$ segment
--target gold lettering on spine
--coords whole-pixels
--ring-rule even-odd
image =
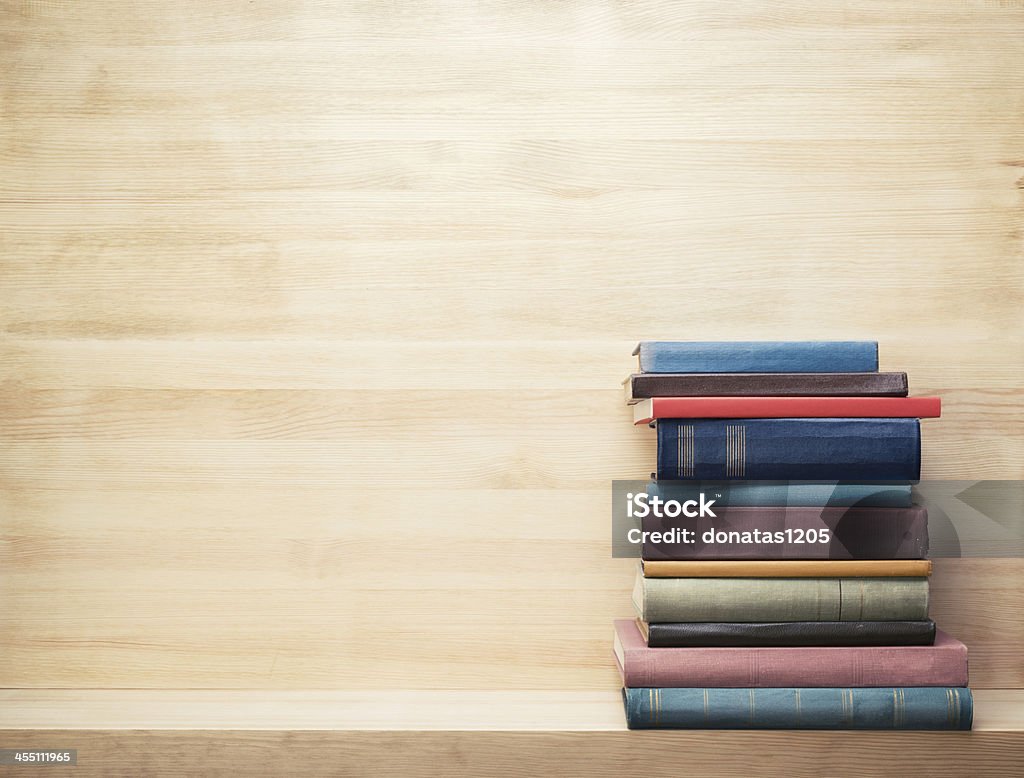
[[[745,427],[738,425],[726,425],[726,477],[743,477],[745,473]]]
[[[692,426],[687,426],[688,446],[688,457],[687,461],[688,471],[687,473],[689,477],[694,477],[695,471],[695,446],[694,427]]]
[[[678,429],[677,438],[677,475],[681,478],[692,478],[694,474],[694,429],[692,425],[680,425]]]
[[[735,426],[733,428],[733,451],[732,474],[734,477],[741,476],[740,465],[740,451],[739,428]]]
[[[739,477],[745,477],[746,455],[746,427],[742,425],[739,429],[741,444],[740,449],[739,472]]]
[[[844,728],[852,728],[852,690],[846,689],[841,690],[842,710],[843,720],[846,727]]]
[[[726,425],[726,476],[742,478],[746,473],[746,428],[742,425]]]
[[[683,476],[684,463],[683,448],[683,432],[685,428],[682,426],[677,427],[677,477],[682,478]]]
[[[726,476],[731,478],[732,472],[732,425],[726,425],[726,457],[725,461],[726,469]]]

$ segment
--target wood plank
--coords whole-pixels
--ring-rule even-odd
[[[10,519],[0,583],[10,613],[0,621],[11,645],[0,659],[0,673],[11,686],[165,686],[375,688],[446,685],[452,687],[608,689],[618,683],[610,649],[610,620],[629,615],[633,561],[609,558],[606,485],[590,490],[543,489],[494,492],[487,489],[394,490],[383,507],[375,490],[255,484],[241,493],[233,483],[181,486],[161,492],[148,483],[134,489],[97,486],[8,492],[0,507]],[[1017,596],[1024,572],[1022,559],[937,560],[932,580],[931,617],[969,645],[974,688],[1024,685],[1019,649],[1024,637]]]
[[[1019,20],[1020,0],[980,0],[922,6],[912,0],[899,0],[882,6],[848,0],[824,8],[810,0],[781,4],[759,0],[726,9],[711,0],[689,3],[685,7],[666,6],[658,0],[642,0],[627,7],[595,5],[582,14],[576,9],[549,5],[523,6],[513,0],[488,0],[468,8],[458,1],[443,5],[417,4],[397,18],[363,6],[315,2],[296,7],[272,3],[251,8],[223,0],[207,3],[197,13],[169,13],[160,0],[130,0],[115,9],[95,0],[68,7],[48,2],[4,3],[13,40],[29,43],[44,42],[70,28],[85,40],[101,40],[113,46],[206,45],[230,42],[302,40],[330,42],[338,39],[405,42],[443,37],[455,44],[478,40],[500,44],[523,41],[548,43],[628,41],[641,48],[672,44],[688,45],[699,39],[764,45],[824,38],[838,46],[877,42],[889,48],[915,48],[942,34],[1000,42],[1015,42],[1012,25]]]
[[[6,368],[3,386],[15,389],[255,389],[350,389],[373,393],[392,390],[420,391],[503,390],[531,389],[540,392],[571,389],[603,391],[609,395],[608,413],[629,415],[622,401],[621,381],[637,368],[636,358],[630,355],[638,340],[670,338],[672,330],[644,327],[635,337],[610,339],[472,340],[269,338],[205,338],[194,340],[116,336],[60,339],[0,338],[0,359]],[[881,340],[880,369],[908,371],[914,394],[938,394],[948,389],[971,390],[959,393],[959,402],[976,402],[974,392],[1000,391],[1013,398],[1020,390],[1024,356],[1024,338],[1009,336],[997,340],[954,337],[957,322],[933,322],[938,333],[948,326],[949,341],[913,332]],[[743,321],[694,321],[691,334],[695,340],[721,333],[722,339],[740,339],[750,329]],[[871,322],[848,326],[839,319],[821,324],[821,338],[870,337]],[[780,339],[798,337],[806,328],[795,321],[773,323],[764,336]],[[899,311],[878,311],[879,321],[886,326],[898,327]],[[949,412],[936,429],[957,417]]]
[[[175,199],[247,192],[346,191],[467,192],[526,191],[566,198],[593,198],[613,192],[708,187],[760,193],[785,189],[797,196],[812,192],[838,198],[853,190],[904,196],[909,205],[923,188],[963,191],[1009,184],[1019,175],[1002,138],[971,137],[955,149],[945,140],[895,138],[884,141],[858,138],[798,142],[768,138],[747,142],[704,141],[693,139],[468,139],[456,140],[379,139],[299,141],[285,145],[261,136],[235,138],[229,143],[196,131],[188,142],[170,143],[159,137],[141,135],[128,144],[110,146],[109,139],[80,126],[78,134],[55,126],[52,133],[7,150],[0,198],[34,197]],[[327,274],[333,284],[393,281],[414,272],[424,284],[439,281],[388,240],[367,249],[394,252],[392,260],[402,263],[392,280],[363,265],[341,269],[313,251],[314,241],[298,241],[277,259],[294,267],[279,279],[284,282]],[[192,239],[187,256],[177,256],[182,271],[197,274],[196,281],[229,270],[203,260],[218,247]],[[934,262],[934,254],[903,253],[899,263],[880,263],[871,273],[903,279],[902,271]],[[500,274],[563,271],[558,264],[547,266],[520,249],[512,262],[503,263]],[[62,255],[61,264],[83,272],[109,273],[110,267],[89,262],[78,252]],[[652,261],[679,258],[662,243],[647,240],[643,259],[650,273]],[[485,284],[492,281],[496,268],[467,261],[459,269]],[[152,246],[151,260],[164,256],[157,279],[174,270],[172,246]],[[596,267],[619,276],[618,283],[637,280],[632,266]],[[857,256],[866,261],[865,252],[892,252],[894,247],[867,241]],[[570,255],[571,273],[590,273],[591,267]],[[151,283],[150,273],[123,267],[134,280]],[[598,256],[617,247],[601,241],[588,248]],[[778,269],[798,278],[791,270],[807,262],[798,257]],[[838,254],[845,248],[821,239],[820,248]],[[747,243],[746,255],[764,253],[764,247]],[[73,152],[78,164],[72,169],[60,160]],[[56,259],[42,251],[40,272]],[[465,251],[464,241],[453,241],[446,251]],[[11,259],[31,273],[36,263],[20,263],[17,256]],[[905,236],[927,242],[929,235]],[[934,279],[928,274],[918,281],[930,284]],[[107,243],[91,241],[96,251]],[[945,244],[932,240],[936,252]],[[699,265],[693,270],[715,275]],[[551,240],[536,247],[547,251]],[[237,280],[252,283],[244,273]]]
[[[677,776],[679,763],[700,774],[737,777],[771,771],[809,778],[823,774],[854,777],[897,771],[900,775],[927,776],[950,771],[997,777],[1014,773],[1024,757],[1024,707],[1019,690],[977,692],[975,730],[969,733],[853,732],[625,731],[618,693],[455,692],[348,694],[316,692],[205,692],[165,690],[157,693],[48,690],[37,692],[0,692],[0,738],[19,747],[78,748],[77,775],[135,775],[169,769],[200,774],[301,775],[329,772],[357,775],[401,774],[414,776],[566,774],[617,775],[643,751],[650,775]],[[492,713],[487,723],[478,715],[483,705]]]
[[[279,338],[402,341],[409,321],[417,321],[419,340],[491,340],[497,330],[513,341],[572,340],[586,333],[586,339],[615,341],[625,332],[672,332],[681,319],[734,321],[769,331],[794,330],[811,320],[842,322],[846,332],[878,331],[890,322],[904,338],[988,341],[996,355],[1019,357],[999,336],[1017,324],[1024,281],[1017,272],[998,273],[983,286],[976,282],[981,268],[949,272],[940,287],[933,282],[916,286],[907,274],[902,285],[860,279],[855,269],[825,279],[795,268],[764,284],[742,276],[756,264],[735,265],[694,292],[678,260],[674,271],[651,275],[645,283],[571,285],[565,274],[538,270],[529,284],[518,271],[506,280],[494,273],[487,287],[472,285],[473,274],[464,282],[433,286],[452,307],[441,307],[411,276],[394,286],[334,286],[308,278],[302,288],[260,284],[257,278],[233,286],[231,278],[249,274],[238,264],[218,281],[185,283],[185,267],[160,286],[151,270],[149,294],[137,293],[130,273],[121,279],[108,270],[105,285],[84,279],[81,289],[73,281],[77,274],[54,266],[52,279],[71,279],[65,291],[40,295],[38,283],[19,288],[0,317],[9,335],[30,338],[264,338],[273,331]],[[901,229],[925,231],[940,243],[945,232],[994,235],[994,242],[1003,243],[1019,217],[1008,212],[995,222],[986,214],[977,220],[941,210],[914,225],[915,217],[887,215],[879,226],[872,217],[858,218],[854,229],[895,238]],[[612,213],[622,202],[598,207],[569,205],[566,210],[589,214],[577,237],[591,240],[603,233],[614,240],[641,226],[616,229]],[[518,234],[524,222],[562,223],[566,234],[574,233],[573,215],[556,206],[543,216],[523,214],[520,222],[494,199],[495,217]],[[251,231],[240,225],[210,235],[215,244],[259,240],[276,217],[255,207],[252,218],[261,222]],[[79,233],[120,229],[114,225],[84,226],[88,218],[71,208],[61,219],[77,222]],[[459,228],[441,227],[448,235],[433,235],[440,210],[425,218],[419,241],[451,236]],[[465,236],[479,239],[505,229],[498,223],[482,223],[465,228]],[[311,232],[301,225],[275,227],[279,239],[297,240]],[[959,264],[953,259],[919,269],[920,276],[933,277]],[[149,234],[150,242],[175,242],[182,231],[174,228]],[[912,323],[898,318],[908,307],[929,309],[928,317]],[[342,217],[324,235],[329,248],[347,230]],[[439,258],[432,275],[449,271],[458,279],[461,267]],[[793,229],[819,231],[824,226],[814,218],[795,220]],[[825,287],[850,281],[849,294],[836,298]],[[736,228],[731,216],[714,226],[715,235]],[[273,279],[279,271],[271,253],[262,264]],[[783,308],[763,304],[768,293],[786,301]],[[984,317],[958,317],[965,307],[986,312]],[[584,246],[562,247],[581,261]],[[377,272],[394,278],[386,264],[376,260]],[[629,351],[614,358],[629,370]],[[146,243],[131,236],[126,252]],[[64,249],[74,251],[78,239],[69,235]],[[688,216],[668,229],[687,230]],[[714,222],[694,226],[695,239]],[[767,260],[758,271],[767,275],[774,261]],[[992,283],[1001,284],[1002,294],[991,295]],[[373,231],[367,220],[352,229]],[[676,213],[685,213],[689,206],[677,201]],[[969,274],[972,279],[961,286],[954,281]],[[380,234],[391,231],[395,225],[381,224]],[[665,275],[677,277],[673,283],[658,282]],[[767,228],[772,216],[757,217]]]
[[[1004,778],[1017,772],[1024,755],[1019,732],[932,733],[848,732],[576,732],[572,733],[468,732],[151,731],[141,730],[96,731],[35,730],[16,734],[0,730],[6,742],[18,742],[20,748],[52,748],[55,743],[79,749],[75,776],[134,776],[170,772],[200,775],[317,776],[329,773],[368,777],[386,774],[425,778],[495,774],[518,776],[574,774],[611,778],[622,775],[643,753],[645,774],[654,778],[678,777],[680,763],[699,775],[742,778],[770,771],[798,778],[817,778],[823,774],[844,778],[869,778],[892,771],[900,775],[924,778],[950,772],[984,778]],[[0,775],[24,775],[24,769],[0,767]]]

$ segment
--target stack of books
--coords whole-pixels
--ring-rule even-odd
[[[877,342],[644,342],[637,347],[641,372],[626,380],[627,401],[633,406],[635,423],[657,427],[657,468],[640,515],[643,543],[633,600],[638,619],[615,622],[615,653],[623,679],[627,724],[640,728],[970,729],[973,715],[965,646],[928,620],[929,576],[927,510],[912,504],[912,484],[920,475],[920,418],[940,416],[939,398],[908,397],[906,373],[878,372]]]

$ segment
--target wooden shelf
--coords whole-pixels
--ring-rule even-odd
[[[644,776],[675,775],[684,763],[689,774],[749,777],[769,770],[793,776],[898,774],[903,775],[1012,775],[1024,762],[1024,690],[977,690],[975,727],[972,732],[651,731],[631,732],[625,728],[619,692],[439,691],[289,691],[0,689],[0,741],[7,747],[79,748],[77,775],[141,774],[162,769],[210,774],[220,771],[259,775],[335,772],[436,776],[502,774],[555,774],[585,770],[589,775],[621,775],[643,765]]]

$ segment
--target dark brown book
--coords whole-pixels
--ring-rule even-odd
[[[907,373],[903,372],[880,373],[688,373],[643,373],[630,375],[624,383],[627,402],[631,404],[642,399],[661,397],[726,396],[857,396],[904,397],[908,395]]]
[[[655,516],[653,510],[641,519],[642,559],[646,561],[674,560],[898,560],[926,558],[928,549],[927,509],[920,506],[906,508],[765,506],[757,507],[715,505],[715,517],[705,516],[696,518]],[[693,534],[687,539],[682,536],[683,529]]]
[[[637,625],[648,646],[652,648],[669,647],[743,647],[747,646],[768,647],[801,646],[871,646],[932,645],[935,640],[935,624],[932,620],[909,621],[855,621],[750,623],[736,622],[657,623],[649,624],[638,620]]]

